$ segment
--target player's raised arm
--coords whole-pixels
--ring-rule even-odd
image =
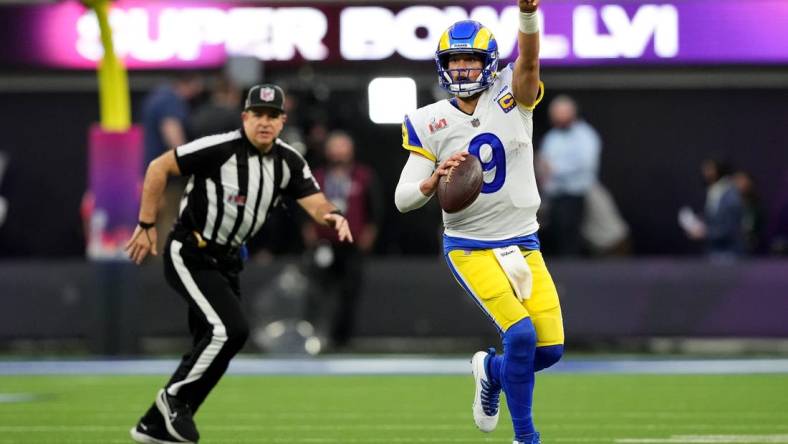
[[[512,85],[514,95],[517,102],[526,107],[532,107],[538,99],[540,87],[539,62],[539,31],[537,13],[536,13],[540,0],[518,0],[518,5],[520,10],[518,40],[519,53],[514,67]]]

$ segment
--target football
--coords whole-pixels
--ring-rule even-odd
[[[464,209],[474,202],[480,193],[483,183],[483,173],[481,164],[478,158],[473,155],[469,155],[457,166],[451,168],[446,176],[442,176],[439,181],[437,191],[439,203],[442,209],[448,213],[454,213]]]

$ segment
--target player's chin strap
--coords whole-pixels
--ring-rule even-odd
[[[513,245],[508,247],[496,248],[492,250],[508,279],[518,299],[522,302],[531,297],[533,278],[530,268],[520,250],[519,246]]]
[[[489,71],[489,67],[481,70],[477,78],[472,82],[453,81],[451,74],[452,71],[471,71],[471,69],[455,69],[451,70],[447,69],[442,71],[443,78],[445,79],[448,91],[452,94],[463,98],[472,96],[488,88],[492,84],[490,83],[484,84],[483,81],[486,71]]]
[[[484,73],[480,73],[477,79],[473,82],[453,82],[448,71],[443,74],[448,80],[448,88],[450,93],[462,98],[472,96],[488,88],[491,85],[483,85],[482,80]]]
[[[450,85],[450,92],[455,95],[459,97],[469,97],[474,95],[482,91],[488,87],[482,85],[478,82],[469,83],[455,84]]]

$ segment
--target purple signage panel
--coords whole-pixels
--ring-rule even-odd
[[[662,2],[624,1],[565,1],[545,4],[543,8],[543,58],[548,65],[622,64],[788,64],[788,0],[753,0],[745,2],[733,0],[683,0]]]
[[[502,59],[511,59],[516,55],[517,11],[516,2],[464,3],[437,6],[429,3],[404,3],[395,7],[388,4],[302,3],[175,1],[148,2],[137,0],[117,0],[110,14],[116,50],[131,69],[220,67],[229,56],[248,56],[274,63],[308,61],[338,63],[349,61],[430,60],[441,33],[454,21],[470,18],[480,21],[492,29],[498,41]],[[677,0],[655,1],[629,0],[553,0],[544,2],[539,12],[542,20],[542,58],[545,66],[642,65],[788,64],[788,0]],[[11,29],[0,30],[0,37],[18,43],[3,45],[17,50],[0,57],[2,64],[23,64],[72,69],[92,69],[102,53],[96,17],[76,0],[56,4],[0,8],[1,15],[13,14]]]
[[[141,174],[143,143],[143,129],[137,125],[124,132],[113,132],[105,131],[95,124],[89,130],[89,188],[83,207],[88,224],[87,241],[87,254],[90,259],[99,260],[127,259],[123,247],[131,236],[137,224],[141,190]]]

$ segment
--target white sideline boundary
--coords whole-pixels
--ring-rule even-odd
[[[734,435],[726,434],[724,435],[674,435],[668,438],[622,438],[614,440],[616,444],[637,444],[664,443],[669,444],[673,443],[678,444],[735,444],[744,443],[755,444],[788,443],[788,435],[783,434],[779,435]]]
[[[465,375],[470,373],[470,358],[441,358],[402,356],[387,356],[381,357],[295,358],[263,358],[241,357],[232,360],[228,373],[236,375]],[[622,360],[604,359],[565,359],[546,371],[548,373],[605,373],[628,374],[731,374],[788,373],[788,359],[689,359],[685,360],[633,359]],[[179,362],[173,359],[136,359],[132,360],[81,360],[0,361],[0,375],[164,375],[172,373]]]

